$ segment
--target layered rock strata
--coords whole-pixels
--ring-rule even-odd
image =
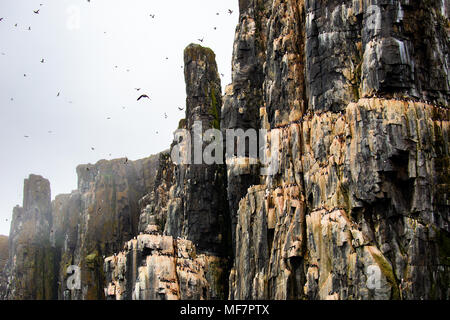
[[[263,70],[263,102],[259,111],[259,127],[269,129],[272,141],[280,140],[276,156],[277,174],[259,177],[259,183],[249,189],[240,202],[237,217],[235,263],[230,275],[230,299],[448,299],[449,295],[449,181],[449,140],[448,15],[440,1],[423,2],[419,1],[256,1],[241,1],[240,23],[235,42],[265,43],[261,50],[262,62],[253,55],[248,67]],[[239,61],[250,51],[242,50],[234,55],[233,61],[245,70],[246,65]],[[225,99],[224,110],[232,106],[237,113],[246,103],[234,105],[232,101]],[[246,27],[249,14],[260,19],[251,29]],[[249,82],[260,88],[260,82],[248,78]]]

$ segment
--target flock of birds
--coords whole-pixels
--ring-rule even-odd
[[[144,99],[151,100],[150,96],[146,93],[143,93],[138,96],[137,101],[140,101]],[[35,9],[37,10],[33,10],[33,13],[37,15],[40,14],[40,9]],[[229,9],[228,8],[227,14],[231,15],[233,14],[233,10]],[[154,19],[156,18],[156,14],[149,14],[150,18]],[[203,37],[198,39],[199,42],[203,43],[205,38]],[[44,64],[46,61],[43,57],[40,61],[41,64]],[[180,111],[184,111],[184,107],[178,107],[179,112]],[[6,19],[4,17],[0,17],[0,22],[2,22]],[[55,97],[60,97],[61,93],[60,90]],[[142,88],[135,88],[135,90],[139,92]],[[164,118],[167,119],[168,117],[166,113],[164,113]],[[30,136],[28,135],[24,135],[24,138],[30,138]],[[31,31],[31,26],[30,25],[27,29]],[[17,22],[14,26],[14,28],[18,26]],[[27,74],[23,74],[23,77],[27,77]],[[127,107],[121,107],[124,111]],[[111,117],[107,117],[107,120],[111,120]],[[47,131],[50,135],[53,131]],[[68,101],[69,104],[72,104],[72,101]],[[216,15],[220,15],[219,11],[218,13],[217,11]],[[130,72],[130,68],[125,71]],[[95,150],[95,148],[91,147],[91,150]],[[2,52],[1,55],[6,55],[6,54]],[[164,59],[169,60],[168,56]],[[89,3],[92,1],[88,0],[86,1]],[[217,27],[214,27],[214,30],[217,30]],[[225,75],[221,73],[222,78]],[[14,98],[11,98],[11,101],[14,101]],[[40,3],[40,7],[44,6]],[[116,70],[119,66],[115,66]],[[156,135],[160,132],[156,131]],[[103,33],[106,34],[106,31]],[[183,66],[180,67],[183,68]]]
[[[140,94],[137,98],[138,103],[140,101],[147,100],[152,101],[148,93],[141,93],[142,88],[135,88],[136,92],[139,92]],[[32,11],[35,15],[39,15],[44,4],[40,3],[39,6],[40,8]],[[8,19],[5,17],[0,17],[0,23],[4,23]],[[204,37],[196,39],[202,44],[206,38]],[[156,14],[153,13],[148,16],[152,19],[156,19]],[[45,65],[46,59],[41,57],[40,63]],[[232,15],[234,10],[228,9],[227,14]],[[61,91],[57,91],[56,97],[61,97]],[[178,111],[183,111],[186,109],[183,107],[178,107]],[[128,164],[128,158],[125,157],[124,164]],[[27,134],[22,137],[27,139],[31,136]],[[32,31],[31,25],[25,30]],[[168,119],[167,113],[164,113],[164,118]],[[52,134],[54,132],[49,129],[48,134]],[[1,55],[4,56],[7,54],[1,51]],[[16,28],[18,27],[18,23],[15,23],[14,26]],[[29,76],[24,72],[23,77]],[[91,150],[94,151],[96,147],[91,147]],[[216,15],[219,16],[221,12],[217,12]],[[216,25],[212,29],[217,30]],[[169,57],[165,57],[165,60],[169,60]],[[9,100],[14,101],[13,96]],[[107,117],[107,120],[111,120],[111,117]],[[70,104],[74,103],[71,101],[67,101]],[[130,69],[126,69],[127,72],[130,72]],[[114,66],[116,70],[119,66]],[[122,107],[123,111],[127,107]],[[155,134],[160,134],[157,130]],[[86,1],[89,3],[92,1],[88,0]],[[221,73],[222,78],[225,75]],[[8,222],[8,218],[4,221]],[[105,34],[108,32],[104,31],[104,33]],[[183,66],[180,67],[183,68]],[[89,170],[89,168],[86,169]]]

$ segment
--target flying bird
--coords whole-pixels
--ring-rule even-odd
[[[91,150],[94,151],[96,149],[93,147],[91,147]]]
[[[25,138],[29,138],[29,136],[28,135],[24,135]]]
[[[155,18],[155,14],[150,14],[150,16],[153,20]]]
[[[151,99],[150,98],[148,95],[144,94],[140,96],[137,100],[138,101],[143,98]]]
[[[164,113],[164,114],[165,119],[169,118],[168,117],[166,113]]]
[[[140,88],[135,88],[136,91],[140,91],[142,89]]]
[[[36,14],[39,14],[40,9],[39,9],[35,11],[32,11]]]
[[[228,9],[228,13],[231,15],[233,12],[231,9]]]
[[[60,92],[58,92],[57,97],[61,96],[60,95]]]
[[[179,110],[182,111],[184,110],[184,108],[178,107]]]
[[[204,39],[205,38],[200,38],[202,39],[198,39],[199,41],[203,43]]]
[[[46,61],[43,59],[39,62],[44,63]]]

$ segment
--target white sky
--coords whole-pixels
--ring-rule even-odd
[[[93,0],[89,3],[85,0],[0,0],[0,54],[0,234],[8,235],[13,206],[22,205],[23,181],[31,173],[41,175],[50,180],[53,200],[56,194],[68,193],[77,188],[76,165],[102,160],[124,157],[134,160],[146,157],[168,148],[179,121],[185,114],[177,109],[185,106],[185,89],[183,65],[183,50],[190,43],[200,43],[197,39],[205,38],[202,45],[212,48],[216,54],[223,87],[231,81],[231,59],[235,28],[238,21],[238,0]],[[147,93],[152,100],[135,101],[141,93]],[[143,88],[138,93],[134,88]],[[32,13],[39,8],[39,14]],[[230,16],[228,9],[234,10]],[[154,20],[149,14],[155,14]]]

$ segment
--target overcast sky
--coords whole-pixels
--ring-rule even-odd
[[[0,233],[8,236],[13,206],[22,205],[23,181],[31,173],[41,175],[50,180],[53,200],[56,194],[68,193],[77,188],[76,165],[123,157],[135,160],[168,149],[179,121],[185,114],[177,109],[185,106],[185,87],[183,69],[183,50],[189,43],[199,43],[213,49],[216,54],[223,87],[231,81],[231,59],[235,28],[238,21],[238,0],[90,0],[8,0],[0,0],[0,7],[0,85],[0,150]],[[151,100],[135,101],[141,93],[149,94]],[[143,88],[138,93],[134,88]]]

